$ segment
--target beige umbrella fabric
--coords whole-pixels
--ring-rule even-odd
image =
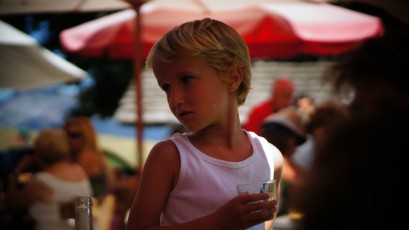
[[[0,0],[0,15],[11,14],[39,13],[50,13],[73,12],[78,12],[107,11],[125,9],[131,6],[126,2],[121,0]]]
[[[0,21],[0,88],[15,89],[22,89],[42,87],[61,83],[77,81],[88,76],[86,72],[48,50],[38,45],[34,38],[18,30],[5,22]]]

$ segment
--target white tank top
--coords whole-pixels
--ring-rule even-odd
[[[180,173],[178,181],[175,187],[171,192],[161,217],[161,225],[163,226],[187,222],[209,214],[214,212],[225,203],[238,195],[235,185],[259,181],[270,180],[274,178],[274,173],[273,152],[278,151],[278,149],[261,137],[252,132],[245,131],[251,141],[253,152],[251,156],[244,160],[239,162],[233,162],[216,159],[208,156],[200,151],[192,145],[186,134],[177,134],[170,139],[176,146],[179,152],[180,158]],[[264,224],[260,224],[250,229],[264,229]]]
[[[67,221],[60,218],[60,213],[59,204],[65,202],[72,201],[77,196],[91,196],[92,194],[91,186],[88,178],[78,182],[70,182],[62,180],[46,172],[40,172],[34,175],[40,180],[49,186],[52,190],[53,194],[51,202],[43,202],[39,201],[35,202],[30,206],[29,211],[32,217],[36,220],[37,224],[35,230],[75,230],[74,226],[70,225]]]

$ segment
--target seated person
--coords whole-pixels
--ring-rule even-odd
[[[302,144],[307,140],[303,130],[303,124],[302,113],[295,107],[291,106],[283,109],[267,117],[264,121],[261,127],[262,136],[279,149],[283,155],[284,168],[281,186],[281,195],[278,213],[278,215],[286,214],[290,211],[291,195],[293,188],[301,184],[303,176],[306,174],[306,170],[302,167],[294,162],[292,158],[298,146]]]
[[[75,117],[70,117],[64,125],[64,129],[68,136],[69,140],[69,147],[72,161],[80,165],[85,171],[91,181],[93,196],[99,198],[107,194],[111,193],[117,184],[117,177],[115,169],[108,164],[108,161],[99,145],[98,146],[97,134],[90,118],[83,116],[77,116]]]
[[[43,169],[33,175],[29,174],[25,174],[23,183],[18,184],[15,178],[11,180],[8,188],[7,197],[8,205],[14,209],[22,209],[27,208],[30,214],[36,222],[35,229],[51,229],[55,230],[64,229],[74,229],[74,226],[68,222],[63,214],[67,213],[61,207],[67,207],[65,204],[69,203],[74,204],[75,197],[80,196],[91,196],[91,186],[87,176],[83,169],[77,164],[71,162],[67,138],[65,132],[61,130],[44,129],[37,135],[34,145],[34,160]],[[68,206],[69,217],[74,218],[74,206]]]
[[[285,78],[277,78],[272,84],[271,92],[271,96],[268,100],[264,101],[259,104],[255,105],[249,112],[247,120],[242,126],[245,130],[254,132],[259,135],[262,133],[260,129],[263,122],[268,116],[279,111],[281,109],[290,106],[293,96],[295,89],[295,87],[291,79]]]
[[[307,140],[305,143],[298,147],[293,159],[298,164],[309,170],[311,167],[316,152],[318,148],[325,143],[327,137],[338,124],[344,121],[348,118],[348,113],[347,108],[343,105],[339,104],[334,101],[329,100],[320,103],[315,106],[315,111],[305,125],[305,131],[307,135]]]

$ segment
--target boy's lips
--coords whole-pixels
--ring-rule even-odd
[[[193,115],[193,113],[188,111],[184,111],[179,113],[178,114],[178,118],[182,120],[186,120],[187,118],[191,116],[192,113]]]

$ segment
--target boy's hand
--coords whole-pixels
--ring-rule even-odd
[[[245,229],[258,224],[272,219],[274,215],[277,210],[277,201],[268,201],[269,195],[267,194],[241,194],[231,200],[221,207],[215,214],[218,219],[224,228],[225,229]]]

